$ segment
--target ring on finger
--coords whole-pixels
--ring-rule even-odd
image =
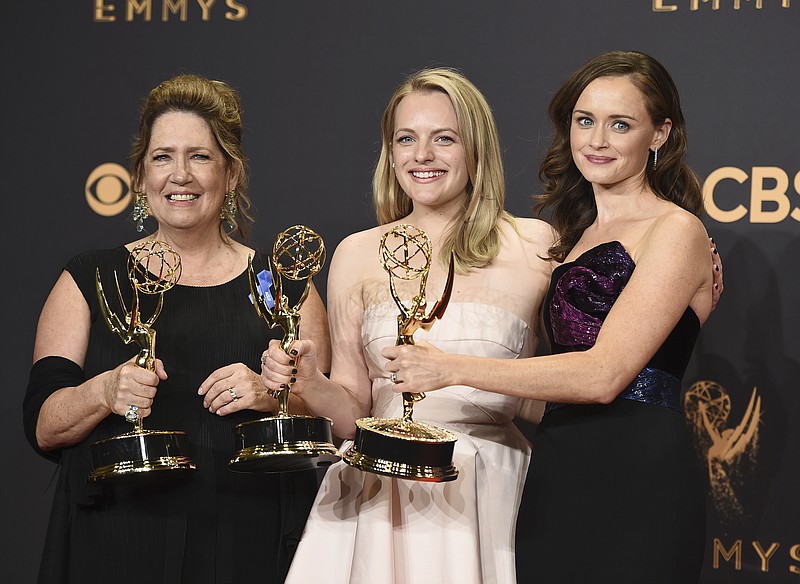
[[[136,405],[130,404],[127,410],[124,415],[124,418],[130,423],[136,423],[140,417],[138,413],[139,407]]]
[[[229,388],[228,390],[232,399],[231,401],[234,402],[238,400],[239,398],[234,389],[235,388]]]
[[[399,382],[398,381],[397,376],[395,372],[390,372],[389,377],[390,381],[395,384]]]

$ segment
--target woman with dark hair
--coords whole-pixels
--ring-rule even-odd
[[[254,475],[232,473],[227,466],[236,449],[234,425],[259,418],[276,406],[256,372],[262,350],[275,335],[257,315],[249,300],[248,258],[252,257],[257,271],[267,265],[264,257],[234,237],[246,235],[249,221],[245,159],[241,149],[242,124],[239,95],[227,84],[193,75],[181,75],[157,85],[146,99],[131,156],[134,215],[140,233],[149,217],[155,218],[156,231],[140,240],[113,249],[86,251],[69,261],[43,307],[36,336],[34,361],[24,405],[26,435],[35,450],[61,467],[38,581],[45,583],[209,583],[282,582],[315,493],[316,474]],[[124,318],[125,310],[116,300],[116,272],[125,306],[132,307],[132,292],[126,281],[130,251],[140,243],[164,241],[181,256],[182,271],[176,285],[164,294],[163,308],[152,328],[158,331],[158,357],[152,370],[134,364],[137,347],[124,344],[107,326],[104,307],[98,302],[95,280],[98,273],[113,312]],[[127,432],[138,418],[145,419],[147,428],[185,432],[196,469],[173,480],[143,480],[138,483],[86,482],[92,470],[91,444]],[[315,339],[323,369],[330,363],[326,311],[315,289],[302,307],[303,337]],[[144,321],[157,311],[154,296],[141,293],[138,307]],[[304,289],[287,281],[285,293],[297,299]]]
[[[443,353],[428,344],[384,349],[383,355],[392,361],[385,368],[397,376],[396,392],[406,385],[425,392],[465,384],[502,395],[547,400],[545,413],[538,427],[517,530],[517,576],[520,582],[684,583],[697,581],[703,557],[705,517],[703,475],[691,447],[680,406],[681,380],[701,326],[712,311],[713,275],[708,269],[708,237],[700,220],[702,196],[698,179],[686,164],[685,124],[676,88],[662,64],[639,52],[612,52],[594,58],[572,75],[554,96],[549,111],[556,135],[539,172],[545,188],[538,207],[550,211],[559,238],[548,254],[557,263],[545,301],[544,318],[552,349],[552,355],[509,361]]]

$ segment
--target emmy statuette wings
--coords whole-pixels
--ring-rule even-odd
[[[369,472],[405,479],[433,482],[444,482],[456,479],[459,473],[452,461],[456,435],[447,430],[413,420],[413,405],[425,398],[425,394],[410,390],[403,392],[403,414],[401,418],[362,418],[356,421],[356,433],[354,445],[344,453],[343,458],[350,465]],[[441,297],[428,312],[425,292],[431,263],[432,247],[427,233],[411,225],[401,224],[388,231],[382,238],[379,252],[382,265],[389,275],[390,293],[400,312],[397,319],[398,331],[396,345],[414,345],[413,335],[418,329],[428,330],[443,316],[451,295],[454,275],[454,262],[451,254],[446,283]],[[397,289],[396,280],[419,281],[418,293],[406,305]]]
[[[235,429],[239,450],[229,464],[230,469],[239,472],[285,472],[305,470],[328,466],[342,457],[332,442],[331,419],[321,417],[290,415],[288,409],[291,386],[271,394],[279,401],[277,415],[237,425]],[[308,227],[296,224],[280,233],[273,247],[272,257],[268,258],[269,269],[275,292],[273,307],[263,299],[268,290],[259,289],[258,279],[250,259],[248,270],[252,299],[257,314],[271,328],[280,327],[284,332],[280,346],[287,354],[293,342],[299,338],[301,306],[309,294],[312,278],[321,270],[325,260],[325,247],[322,238]],[[295,281],[306,281],[304,290],[293,306],[284,292],[283,278]]]
[[[110,331],[115,334],[126,344],[133,343],[140,346],[135,365],[155,371],[155,347],[156,333],[153,326],[163,307],[163,294],[177,283],[181,272],[181,258],[167,243],[151,240],[139,244],[130,251],[128,258],[128,278],[133,292],[130,310],[126,308],[116,271],[114,275],[119,303],[125,315],[121,317],[111,309],[102,286],[99,269],[96,270],[96,290],[101,313]],[[169,478],[197,469],[188,454],[189,448],[185,433],[177,431],[144,430],[136,405],[130,405],[124,417],[135,426],[132,431],[93,443],[90,447],[93,467],[89,481],[123,482]],[[156,308],[148,320],[142,321],[139,293],[158,296]]]

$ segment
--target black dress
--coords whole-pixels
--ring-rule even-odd
[[[133,486],[105,486],[86,483],[91,467],[89,444],[132,429],[120,415],[109,415],[84,442],[60,451],[60,470],[39,578],[40,583],[133,583],[282,583],[315,494],[317,482],[314,471],[279,474],[240,474],[229,471],[228,462],[235,453],[234,425],[267,415],[249,410],[222,417],[204,410],[198,388],[210,373],[223,366],[240,362],[260,373],[260,356],[270,339],[281,335],[280,329],[272,331],[256,314],[250,302],[247,272],[225,284],[207,287],[176,286],[164,294],[163,310],[152,328],[157,331],[156,356],[162,360],[169,378],[159,384],[151,415],[143,421],[145,429],[184,431],[188,436],[197,470],[179,481]],[[126,267],[128,251],[121,249],[84,252],[66,265],[91,309],[91,330],[84,368],[86,379],[113,368],[138,352],[137,345],[126,345],[108,329],[99,311],[95,288],[95,268],[99,268],[105,293],[113,311],[119,311],[113,271],[118,273],[128,308],[131,300]],[[143,321],[152,314],[155,297],[140,294]],[[291,299],[298,299],[301,291],[288,282],[284,292]],[[264,267],[264,260],[258,254],[253,262],[257,272]]]
[[[679,403],[682,378],[701,325],[689,308],[649,364],[620,396],[609,405],[548,404],[533,441],[533,453],[518,520],[516,550],[518,582],[522,583],[565,584],[592,582],[622,584],[683,584],[697,582],[702,563],[705,534],[705,504],[702,468],[694,453]],[[545,306],[545,321],[554,354],[591,348],[604,319],[635,269],[633,261],[618,241],[597,246],[555,270]]]

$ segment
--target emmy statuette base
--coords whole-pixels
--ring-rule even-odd
[[[195,470],[195,466],[188,454],[189,450],[185,432],[135,430],[134,431],[96,442],[90,445],[93,467],[89,480],[93,482],[121,483],[173,479]]]
[[[327,467],[341,459],[341,455],[332,443],[331,420],[327,418],[308,416],[274,416],[237,425],[235,429],[240,449],[235,457],[229,463],[229,468],[235,472],[250,473],[272,473],[300,471]]]
[[[356,421],[356,434],[353,446],[342,455],[346,463],[361,470],[403,479],[432,482],[445,482],[455,480],[458,476],[458,470],[451,461],[457,436],[451,432],[426,424],[398,418],[381,419],[377,418],[363,418]]]

